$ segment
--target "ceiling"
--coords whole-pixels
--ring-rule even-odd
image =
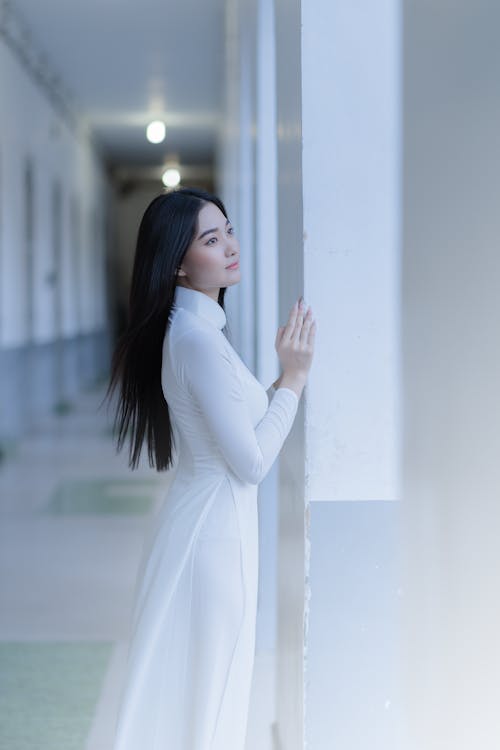
[[[224,0],[86,0],[82,2],[67,0],[13,0],[12,4],[31,31],[34,45],[43,53],[71,96],[75,109],[90,125],[97,148],[110,166],[147,167],[161,166],[169,155],[176,154],[183,165],[207,165],[213,162],[216,131],[223,102],[224,30]],[[145,127],[150,119],[163,118],[167,127],[166,139],[160,144],[150,144],[145,137]]]

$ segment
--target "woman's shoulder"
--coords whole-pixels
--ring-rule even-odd
[[[202,376],[209,372],[227,372],[228,367],[232,372],[236,367],[229,343],[223,333],[209,321],[187,310],[183,310],[173,318],[169,333],[165,336],[166,348],[171,364],[181,382]]]
[[[215,326],[209,321],[197,314],[184,308],[176,308],[170,318],[169,324],[166,334],[169,338],[172,346],[178,348],[181,343],[183,347],[189,346],[200,348],[208,346],[225,349],[225,343],[227,340],[222,331]]]

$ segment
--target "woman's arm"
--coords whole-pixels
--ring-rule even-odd
[[[297,411],[299,396],[291,387],[280,387],[275,391],[265,415],[257,425],[253,426],[239,375],[231,358],[219,337],[210,335],[205,329],[192,329],[182,335],[173,348],[179,378],[186,386],[196,400],[217,443],[225,460],[237,476],[244,481],[257,484],[265,477],[277,456],[290,430]]]
[[[275,393],[278,388],[287,388],[293,390],[299,399],[306,383],[305,377],[297,375],[287,375],[282,372],[279,377],[267,390],[268,398],[272,399]]]

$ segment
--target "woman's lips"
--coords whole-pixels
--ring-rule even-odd
[[[239,261],[237,261],[231,265],[226,268],[228,269],[236,269],[239,265]]]

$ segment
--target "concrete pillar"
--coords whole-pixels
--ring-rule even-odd
[[[399,249],[399,19],[397,2],[347,4],[317,0],[302,4],[277,0],[278,168],[280,270],[280,311],[282,315],[302,290],[318,321],[316,354],[299,417],[281,458],[283,494],[280,499],[280,551],[278,747],[286,748],[393,748],[398,699],[395,671],[396,614],[398,598],[395,531],[398,507]]]
[[[304,567],[305,546],[304,523],[305,442],[304,429],[304,398],[300,403],[295,423],[280,457],[279,502],[277,677],[276,701],[277,718],[274,741],[276,748],[291,750],[302,748],[304,699],[303,692],[304,606],[305,592]],[[278,198],[279,284],[279,316],[283,325],[286,321],[292,304],[304,290],[301,115],[301,46],[300,1],[276,0],[276,59],[278,166],[277,182]]]
[[[226,293],[226,307],[230,316],[230,331],[232,342],[237,348],[245,364],[252,370],[255,366],[255,313],[256,305],[255,272],[255,144],[256,132],[255,122],[256,112],[256,8],[251,0],[230,1],[226,2],[225,21],[225,90],[224,113],[218,138],[216,187],[224,202],[240,242],[241,252],[240,260],[241,282]]]

